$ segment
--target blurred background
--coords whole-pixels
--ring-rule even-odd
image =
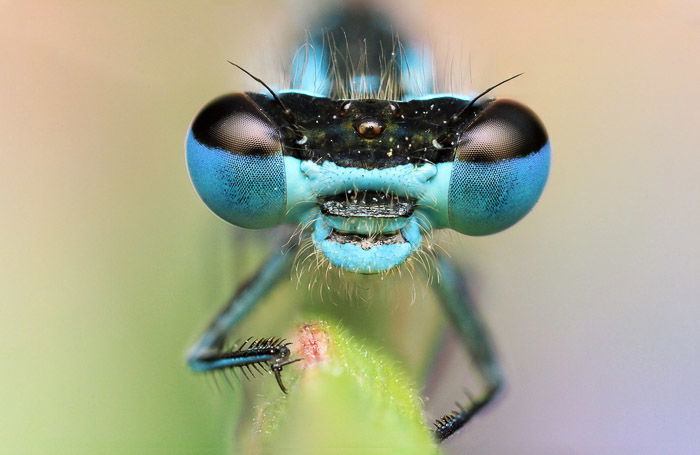
[[[184,162],[183,139],[190,119],[205,102],[227,91],[260,89],[225,62],[231,58],[269,82],[280,83],[291,45],[325,2],[279,1],[61,2],[0,0],[0,254],[0,453],[225,454],[229,451],[240,393],[217,391],[185,368],[183,354],[232,288],[259,257],[257,249],[208,211],[190,186]],[[446,246],[455,258],[471,270],[476,293],[503,360],[509,388],[501,401],[447,444],[451,454],[700,454],[700,285],[700,115],[700,6],[693,0],[622,2],[488,1],[381,1],[402,28],[433,47],[439,70],[448,75],[455,89],[478,90],[523,70],[526,74],[495,93],[519,99],[537,111],[550,132],[554,156],[549,183],[537,208],[519,224],[503,233],[483,239],[446,235]],[[427,403],[430,414],[451,404],[465,369],[457,354],[438,394]]]

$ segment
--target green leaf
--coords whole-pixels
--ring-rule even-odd
[[[263,455],[369,454],[416,455],[439,454],[437,446],[422,414],[422,406],[417,389],[399,365],[387,357],[378,349],[351,337],[334,322],[318,321],[306,325],[300,329],[293,351],[304,360],[286,367],[283,373],[284,380],[289,383],[289,394],[274,401],[259,406],[247,446],[242,452]],[[313,330],[313,341],[303,334]]]

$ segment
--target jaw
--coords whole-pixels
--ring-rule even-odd
[[[373,274],[387,271],[400,265],[420,248],[422,238],[418,222],[410,216],[404,226],[394,232],[378,234],[368,234],[363,232],[341,231],[334,229],[331,220],[325,216],[321,216],[315,223],[311,238],[316,248],[335,266],[353,272],[365,274]]]

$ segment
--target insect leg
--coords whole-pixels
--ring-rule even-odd
[[[224,345],[230,332],[269,291],[273,289],[280,279],[289,274],[294,258],[296,246],[290,248],[286,248],[272,254],[251,278],[237,289],[225,306],[210,324],[204,333],[188,352],[187,363],[193,371],[209,371],[227,368],[248,366],[263,363],[267,364],[274,373],[278,382],[282,382],[279,376],[282,367],[288,363],[289,350],[280,338],[272,338],[257,340],[247,346],[248,341],[235,351],[227,351]]]
[[[459,267],[443,255],[438,255],[436,261],[440,274],[440,282],[435,282],[433,286],[446,313],[453,326],[466,348],[484,383],[484,387],[480,394],[473,397],[468,397],[470,402],[466,405],[457,405],[458,409],[436,421],[435,426],[435,435],[437,440],[441,441],[453,434],[463,426],[495,397],[502,385],[502,378],[500,370],[487,329],[483,324],[468,291],[464,277]]]

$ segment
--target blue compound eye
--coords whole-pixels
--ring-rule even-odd
[[[188,133],[186,145],[187,164],[192,182],[200,196],[211,210],[226,221],[245,228],[262,228],[276,225],[282,222],[285,213],[286,199],[285,175],[281,144],[278,129],[249,96],[241,93],[222,96],[206,105],[195,118]]]
[[[544,126],[533,112],[525,106],[510,100],[498,100],[490,103],[468,127],[457,135],[454,159],[448,194],[448,221],[451,228],[467,235],[486,235],[508,228],[528,213],[537,201],[544,187],[548,175],[550,159],[550,146]]]

